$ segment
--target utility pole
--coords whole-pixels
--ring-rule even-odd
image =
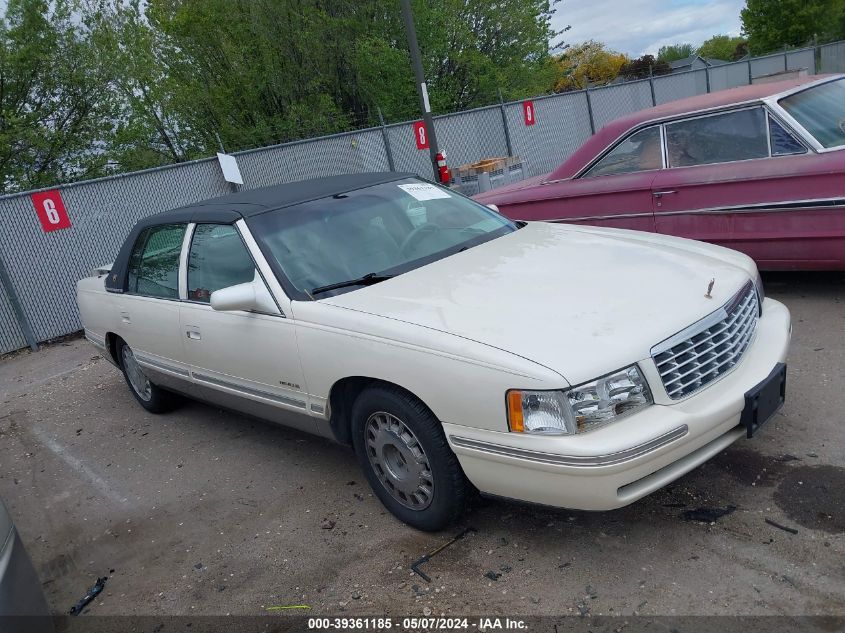
[[[438,147],[430,105],[416,33],[410,0],[400,0],[411,60],[423,114],[423,118],[429,142],[429,151],[435,180],[438,180],[439,170],[437,159]]]

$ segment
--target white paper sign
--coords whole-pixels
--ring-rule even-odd
[[[236,158],[233,156],[217,152],[217,156],[224,178],[228,182],[238,184],[243,184],[243,181]]]
[[[431,109],[429,99],[427,88],[427,85],[424,81],[421,85],[421,91],[423,99],[424,105],[424,109],[426,113],[430,113]]]
[[[451,197],[449,193],[431,184],[425,183],[417,183],[413,184],[405,184],[397,185],[398,187],[416,199],[422,201],[436,199],[446,199]]]

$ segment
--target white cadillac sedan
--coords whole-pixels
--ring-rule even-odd
[[[377,497],[400,519],[422,530],[440,530],[459,515],[472,486],[489,495],[575,509],[608,510],[629,504],[688,472],[741,437],[750,437],[783,405],[790,324],[788,309],[765,296],[754,262],[741,253],[689,240],[622,230],[511,221],[472,200],[408,174],[384,173],[331,177],[238,193],[145,218],[135,226],[114,262],[77,283],[77,296],[87,338],[122,371],[136,400],[151,413],[167,412],[179,393],[351,445]]]

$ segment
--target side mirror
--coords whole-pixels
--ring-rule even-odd
[[[210,306],[217,311],[251,311],[279,315],[280,313],[278,308],[257,271],[253,281],[235,285],[212,292],[210,299]]]

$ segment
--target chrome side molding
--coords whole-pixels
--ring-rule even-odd
[[[603,455],[589,456],[571,456],[559,455],[517,448],[456,436],[451,436],[450,440],[454,446],[464,448],[537,462],[563,466],[572,466],[590,468],[613,465],[632,460],[658,449],[688,434],[689,430],[687,425],[683,425],[658,437],[641,444],[622,451]]]
[[[281,395],[223,380],[195,372],[192,373],[194,379],[209,384],[226,388],[249,395],[263,398],[283,404],[301,409],[306,409],[306,402]]]

